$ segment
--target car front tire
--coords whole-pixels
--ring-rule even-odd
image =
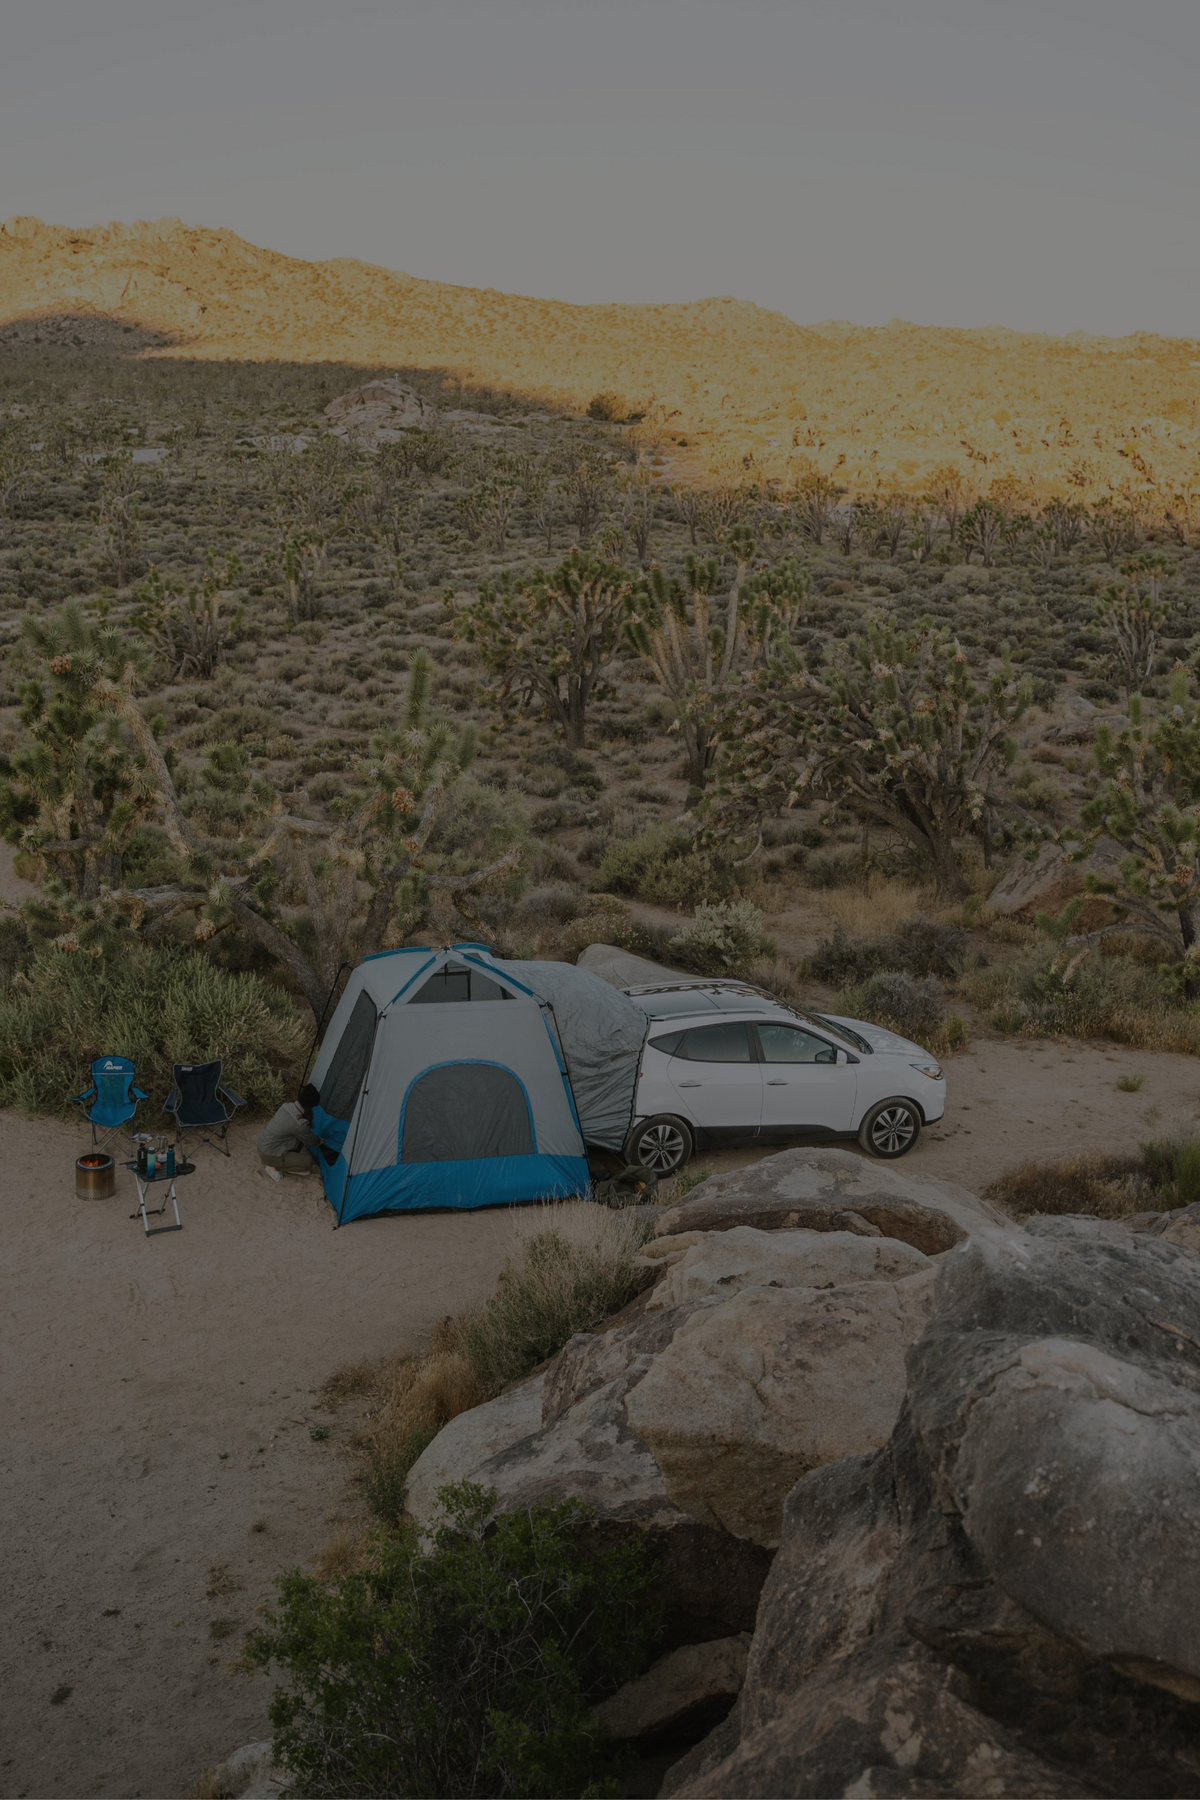
[[[920,1112],[914,1103],[899,1098],[885,1100],[873,1107],[862,1120],[858,1133],[858,1143],[867,1154],[881,1159],[895,1159],[908,1153],[918,1141],[922,1123]]]
[[[662,1180],[672,1176],[687,1163],[693,1153],[693,1137],[687,1126],[679,1119],[669,1115],[655,1115],[636,1126],[626,1141],[624,1152],[627,1164],[644,1168]]]

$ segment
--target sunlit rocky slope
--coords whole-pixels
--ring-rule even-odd
[[[75,230],[17,217],[0,228],[0,337],[64,315],[101,316],[142,327],[168,341],[140,354],[232,359],[330,360],[373,365],[440,367],[469,380],[581,410],[601,390],[687,446],[698,472],[740,471],[748,456],[759,474],[787,477],[814,466],[856,490],[883,482],[917,490],[938,463],[953,460],[985,487],[1000,474],[1016,475],[1036,490],[1073,487],[1084,493],[1153,487],[1166,495],[1200,485],[1200,342],[1138,334],[1121,339],[926,328],[899,321],[869,330],[833,321],[808,328],[742,300],[718,298],[673,305],[575,305],[443,284],[352,260],[309,263],[253,246],[228,231],[186,227],[176,220]]]

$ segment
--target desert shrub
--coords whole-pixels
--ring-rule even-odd
[[[552,950],[560,959],[574,962],[585,948],[594,943],[609,944],[655,961],[670,963],[673,959],[670,934],[663,928],[637,920],[621,902],[604,896],[593,896],[590,904],[555,934]]]
[[[1117,1218],[1151,1208],[1153,1188],[1139,1156],[1128,1154],[1090,1153],[1070,1158],[1047,1160],[1029,1160],[1003,1173],[982,1190],[985,1197],[997,1203],[1017,1219],[1046,1214],[1087,1214],[1104,1218]]]
[[[628,410],[627,404],[620,395],[608,390],[602,390],[593,395],[587,406],[587,417],[597,421],[608,422],[619,421],[626,417]]]
[[[0,995],[0,1105],[13,1105],[31,1113],[67,1113],[69,1096],[81,1090],[90,1062],[101,1055],[125,1055],[137,1063],[138,1083],[156,1100],[166,1095],[174,1063],[221,1058],[227,1082],[256,1108],[277,1106],[304,1053],[304,1035],[288,997],[256,975],[226,971],[182,946],[164,944],[102,958],[55,948],[40,950],[18,984]]]
[[[858,986],[848,988],[838,995],[837,1010],[841,1015],[861,1018],[878,1024],[916,1042],[936,1054],[945,1054],[964,1045],[967,1034],[960,1018],[946,1016],[944,988],[935,975],[917,978],[902,972],[879,973]]]
[[[820,979],[836,987],[846,987],[863,983],[885,966],[880,953],[880,945],[884,940],[848,935],[838,921],[831,936],[820,942],[810,957],[812,972]]]
[[[811,957],[812,972],[832,984],[840,986],[863,982],[879,971],[898,971],[917,976],[933,975],[950,980],[960,975],[968,954],[969,936],[964,929],[931,920],[916,912],[891,933],[877,938],[850,937],[838,922],[831,937],[821,943]]]
[[[858,885],[863,881],[865,872],[860,854],[852,851],[840,852],[834,851],[823,857],[813,857],[808,860],[805,867],[805,875],[810,886],[817,889],[831,889]]]
[[[527,891],[516,912],[520,924],[539,928],[567,924],[578,916],[582,908],[582,898],[575,889],[564,883],[553,883]]]
[[[702,902],[696,909],[694,920],[670,939],[670,947],[677,961],[701,974],[724,975],[743,970],[747,965],[764,958],[774,958],[776,946],[763,930],[763,915],[749,900]]]
[[[491,1397],[557,1352],[575,1332],[589,1330],[633,1299],[643,1283],[633,1260],[651,1230],[643,1218],[627,1213],[590,1209],[560,1209],[550,1222],[525,1239],[520,1253],[504,1265],[495,1295],[481,1308],[457,1321],[457,1349],[478,1383],[481,1397]]]
[[[1169,1210],[1200,1202],[1200,1138],[1188,1134],[1142,1143],[1137,1154],[1094,1152],[1070,1158],[1026,1161],[998,1177],[982,1192],[1018,1219],[1045,1214],[1083,1214],[1114,1220],[1141,1212]]]
[[[309,1795],[554,1796],[604,1792],[619,1766],[590,1707],[645,1666],[659,1628],[647,1596],[654,1575],[643,1538],[581,1553],[580,1536],[589,1514],[579,1501],[545,1502],[493,1518],[495,1495],[466,1483],[441,1491],[442,1520],[424,1543],[408,1532],[381,1537],[369,1565],[328,1586],[294,1569],[279,1579],[280,1606],[248,1640],[245,1660],[252,1667],[278,1666],[287,1678],[271,1701],[275,1754],[299,1792]]]
[[[1136,1047],[1200,1055],[1200,1016],[1193,1005],[1176,1000],[1165,990],[1158,972],[1131,958],[1089,955],[1074,968],[1055,969],[1056,947],[1046,945],[1032,958],[1008,970],[982,970],[964,977],[965,992],[976,1004],[990,1005],[992,1025],[1003,1032],[1026,1036],[1104,1037]]]
[[[730,877],[708,852],[694,850],[691,835],[672,825],[663,825],[629,838],[609,840],[600,858],[596,885],[612,893],[633,895],[648,902],[682,910],[729,891]]]

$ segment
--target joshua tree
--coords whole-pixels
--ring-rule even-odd
[[[721,783],[709,828],[713,834],[761,838],[761,820],[781,807],[820,797],[841,805],[864,821],[891,828],[928,858],[940,890],[957,896],[966,892],[954,840],[978,831],[986,812],[1003,810],[1006,802],[993,785],[1016,751],[1009,733],[1027,704],[1028,691],[1017,686],[1008,666],[994,672],[983,689],[970,678],[967,655],[948,631],[926,623],[907,631],[886,620],[875,620],[864,635],[833,643],[818,677],[797,668],[785,677],[757,675],[728,695],[720,711]]]
[[[1074,860],[1086,860],[1102,836],[1116,841],[1125,852],[1115,880],[1089,879],[1089,887],[1110,896],[1118,917],[1099,931],[1066,940],[1066,946],[1082,953],[1100,938],[1114,932],[1137,932],[1156,939],[1170,962],[1181,965],[1182,989],[1193,996],[1200,986],[1200,709],[1191,697],[1186,670],[1176,669],[1170,679],[1167,710],[1151,723],[1140,694],[1130,695],[1129,723],[1117,733],[1103,723],[1097,726],[1095,756],[1104,785],[1082,809],[1083,832],[1074,835]],[[1059,922],[1069,928],[1074,916]]]
[[[104,884],[119,885],[122,855],[135,828],[156,810],[156,794],[137,741],[97,696],[98,682],[119,680],[128,668],[140,677],[151,661],[146,651],[128,641],[116,625],[88,623],[77,603],[69,602],[58,616],[45,621],[25,614],[21,622],[21,642],[42,663],[42,672],[22,685],[20,719],[32,742],[0,762],[0,828],[5,838],[79,899],[95,900]],[[153,742],[150,726],[139,717],[140,731]]]
[[[1127,586],[1113,583],[1106,587],[1097,604],[1094,621],[1113,638],[1127,694],[1139,693],[1151,674],[1157,652],[1159,630],[1168,608],[1157,596],[1158,579],[1152,579],[1146,592],[1139,585]],[[1126,573],[1133,574],[1139,570],[1139,563],[1124,565]],[[1156,559],[1165,564],[1166,558]]]
[[[223,603],[241,571],[240,559],[233,553],[226,556],[222,580],[216,573],[214,552],[210,546],[206,557],[207,569],[201,581],[185,590],[182,581],[165,579],[154,565],[135,594],[139,604],[132,617],[135,627],[160,655],[172,680],[210,677],[223,660],[226,649],[237,642],[245,610],[241,605],[228,614]]]
[[[728,594],[718,597],[720,570],[716,558],[701,562],[689,552],[685,562],[686,582],[681,584],[656,567],[630,600],[626,634],[673,705],[685,752],[685,775],[691,786],[705,787],[716,752],[713,711],[732,681],[775,656],[784,656],[810,584],[808,575],[794,560],[748,578],[745,560],[739,560]]]
[[[478,645],[484,662],[493,677],[491,696],[498,706],[541,704],[563,731],[567,746],[579,750],[585,743],[588,705],[599,695],[617,643],[634,577],[629,572],[576,549],[549,576],[540,569],[524,581],[507,574],[500,584],[483,583],[477,601],[458,610],[455,625],[457,635]]]

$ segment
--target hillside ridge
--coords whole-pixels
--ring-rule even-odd
[[[1149,488],[1168,495],[1197,485],[1200,456],[1200,341],[1139,332],[1123,338],[1023,333],[1004,327],[931,327],[897,319],[877,328],[830,320],[808,325],[727,295],[675,303],[577,303],[453,285],[350,258],[311,263],[250,243],[227,229],[189,226],[174,218],[76,229],[19,216],[0,226],[0,344],[11,327],[65,314],[103,315],[167,339],[138,355],[252,361],[342,362],[362,367],[429,368],[558,407],[582,411],[597,392],[613,393],[651,429],[683,441],[701,474],[788,480],[815,468],[855,490],[895,484],[918,491],[939,463],[956,462],[984,489],[998,476],[1015,477],[1034,494],[1066,488],[1086,494]]]

